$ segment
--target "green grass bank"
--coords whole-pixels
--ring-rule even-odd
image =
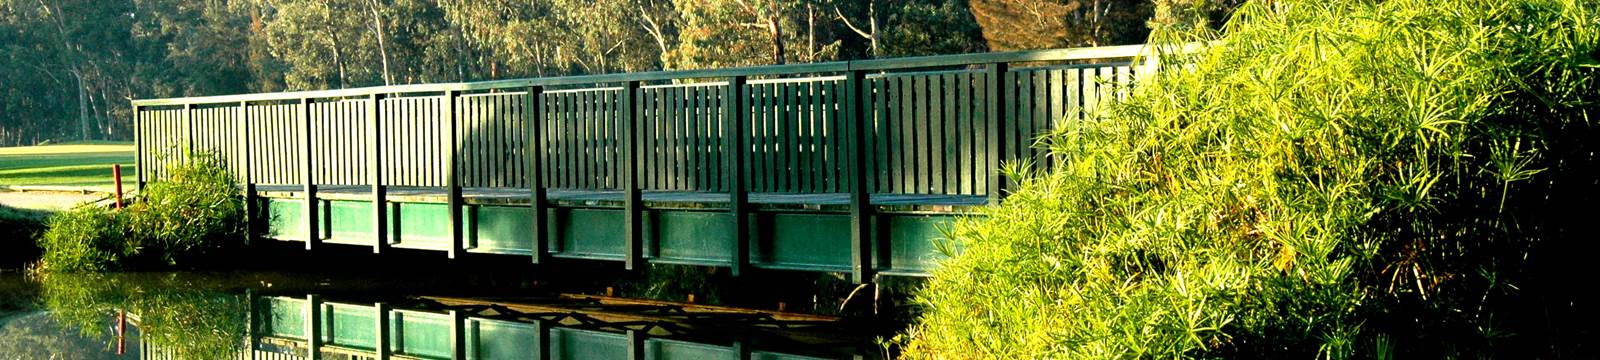
[[[124,190],[131,191],[137,180],[136,162],[133,143],[124,142],[96,142],[86,143],[16,147],[0,147],[0,186],[45,186],[71,188],[82,188],[105,192],[112,191],[113,184],[111,164],[122,164],[124,176]]]
[[[1166,52],[1161,73],[1142,80],[1133,96],[1089,120],[1070,122],[1040,141],[1058,161],[1048,173],[1013,174],[1022,184],[1003,205],[954,226],[952,254],[917,296],[924,314],[904,338],[906,359],[1022,358],[1584,358],[1598,355],[1592,346],[1595,299],[1571,280],[1588,275],[1598,226],[1580,210],[1596,204],[1600,112],[1600,2],[1572,0],[1336,1],[1253,1],[1239,8],[1220,33],[1175,33],[1158,29],[1154,45],[1206,40],[1208,45],[1193,53]]]

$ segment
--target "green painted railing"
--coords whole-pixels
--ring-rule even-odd
[[[721,69],[632,73],[133,101],[140,185],[166,178],[165,166],[186,151],[213,151],[225,158],[251,197],[257,185],[294,185],[304,189],[306,219],[316,219],[317,186],[340,185],[371,186],[374,203],[383,204],[389,186],[437,187],[446,190],[452,215],[450,233],[460,247],[463,188],[526,188],[534,210],[532,235],[547,231],[545,192],[550,189],[621,191],[626,199],[629,269],[638,265],[642,190],[729,193],[729,211],[738,216],[748,211],[749,193],[848,193],[851,202],[853,268],[858,281],[870,271],[867,214],[874,194],[980,195],[999,202],[1006,185],[997,170],[1006,161],[1025,160],[1037,167],[1052,162],[1030,143],[1059,121],[1073,119],[1122,92],[1139,69],[1133,63],[1143,45],[921,57]],[[731,221],[728,230],[739,237],[735,273],[747,262],[747,222]],[[375,239],[384,239],[387,206],[374,206]],[[317,221],[307,221],[308,249],[319,239]],[[546,251],[536,248],[534,262],[542,261]]]

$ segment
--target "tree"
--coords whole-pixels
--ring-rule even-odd
[[[366,7],[357,0],[274,0],[269,2],[269,18],[266,26],[268,41],[274,55],[289,65],[289,71],[284,74],[289,88],[302,89],[347,88],[359,83],[374,83],[369,78],[372,72],[366,65],[376,56],[360,45],[359,39],[367,28],[361,12]]]
[[[2,0],[0,6],[0,27],[9,35],[3,50],[15,66],[6,66],[7,86],[30,86],[10,89],[4,108],[24,116],[7,121],[0,127],[43,131],[45,137],[66,137],[70,125],[76,139],[106,138],[112,134],[116,127],[110,116],[121,101],[113,98],[123,93],[125,83],[117,77],[128,72],[126,59],[132,55],[132,43],[125,30],[129,29],[131,4],[67,0]]]
[[[816,16],[827,16],[821,11],[833,5],[808,1],[700,0],[676,0],[674,4],[679,11],[677,46],[663,55],[663,63],[672,68],[701,68],[781,64],[794,60],[807,61],[825,61],[839,58],[841,43],[826,23],[826,18],[819,20]],[[802,56],[792,56],[792,48],[806,48]],[[784,29],[804,29],[801,33]]]
[[[1142,43],[1149,32],[1143,20],[1150,18],[1151,6],[1147,1],[1137,0],[971,0],[970,6],[977,22],[982,28],[990,50],[1000,51]]]
[[[908,1],[893,9],[889,16],[883,37],[883,56],[893,57],[982,52],[987,50],[982,31],[964,2],[957,0],[935,0],[931,1]]]
[[[0,67],[0,113],[15,115],[0,119],[0,144],[7,145],[70,138],[129,138],[130,99],[526,77],[813,62],[837,60],[1142,42],[1146,19],[1154,27],[1217,26],[1239,0],[1154,0],[1154,6],[1135,0],[265,0],[0,0],[0,60],[9,65]]]

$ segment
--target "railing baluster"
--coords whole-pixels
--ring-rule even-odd
[[[943,80],[941,75],[929,75],[928,80],[928,87],[923,94],[927,106],[923,111],[926,117],[924,118],[928,129],[924,134],[928,139],[928,147],[921,153],[925,155],[926,166],[923,171],[928,175],[929,183],[923,184],[923,189],[933,194],[945,194],[946,169],[943,163],[945,159],[943,125],[946,121],[943,112],[945,105],[943,101]]]
[[[957,135],[959,151],[957,158],[958,168],[957,173],[959,177],[957,193],[965,195],[976,194],[974,184],[977,180],[974,165],[978,159],[974,157],[975,143],[980,137],[975,133],[972,113],[973,91],[971,72],[961,72],[956,82],[954,98],[957,103],[955,113],[957,117]]]
[[[958,84],[956,74],[941,74],[942,86],[937,95],[943,98],[942,105],[934,111],[943,111],[942,121],[943,131],[941,132],[942,148],[938,149],[943,158],[942,170],[937,177],[944,179],[943,191],[938,194],[962,194],[960,180],[962,176],[960,170],[960,162],[966,160],[957,156],[962,134],[958,132],[957,126],[959,121],[956,111],[959,107],[955,94],[962,85]]]
[[[988,183],[988,196],[990,204],[998,204],[1002,199],[1005,186],[1005,178],[1000,171],[1003,154],[1005,150],[1005,140],[1011,133],[1002,133],[1002,129],[1009,129],[1008,120],[1005,115],[1011,113],[1010,109],[1002,110],[1002,106],[1009,108],[1003,95],[1009,95],[1009,83],[1005,82],[1008,71],[1006,63],[992,63],[985,67],[986,88],[984,90],[987,98],[986,111],[988,118],[986,122],[987,130],[987,162],[988,168],[982,169],[989,174]],[[1002,91],[1001,86],[1007,87],[1006,91]]]

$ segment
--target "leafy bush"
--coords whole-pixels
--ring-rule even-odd
[[[212,154],[197,154],[168,168],[170,177],[164,181],[151,183],[125,211],[116,211],[94,206],[81,207],[55,216],[38,243],[43,251],[43,269],[54,271],[99,271],[142,266],[169,266],[194,260],[237,243],[244,230],[244,203],[237,195],[237,185],[220,159]]]
[[[907,358],[1121,358],[1242,357],[1246,358],[1457,357],[1468,354],[1571,357],[1581,353],[1594,312],[1580,308],[1592,300],[1558,280],[1582,270],[1577,254],[1598,231],[1590,220],[1560,208],[1592,206],[1596,199],[1596,124],[1600,111],[1600,6],[1591,1],[1561,0],[1254,1],[1241,7],[1220,34],[1162,34],[1154,43],[1173,51],[1172,39],[1208,41],[1193,53],[1166,52],[1160,74],[1142,81],[1130,98],[1104,109],[1094,119],[1070,122],[1042,141],[1059,165],[1042,174],[1012,174],[1022,186],[984,218],[964,219],[952,231],[954,253],[917,296],[925,312],[908,334]]]
[[[51,270],[68,271],[103,271],[117,268],[124,259],[137,253],[137,246],[128,235],[128,216],[124,213],[96,206],[83,206],[52,217],[48,224],[49,228],[38,241],[44,251],[42,260]]]
[[[155,249],[158,260],[172,266],[185,257],[202,256],[237,242],[244,234],[245,205],[239,195],[239,186],[220,158],[211,154],[199,154],[171,167],[168,180],[148,184],[135,203],[130,206],[132,231],[145,247]]]

